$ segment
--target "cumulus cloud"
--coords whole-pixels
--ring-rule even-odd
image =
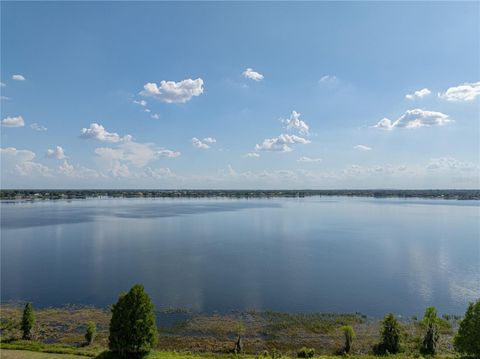
[[[17,150],[16,148],[12,147],[9,147],[5,148],[0,148],[0,155],[5,156],[4,158],[16,161],[17,162],[22,162],[31,161],[35,158],[36,154],[33,152],[29,150]]]
[[[48,149],[46,155],[46,157],[50,159],[54,159],[61,160],[66,158],[63,148],[60,146],[56,146],[55,149]]]
[[[100,174],[96,171],[92,169],[86,168],[82,166],[76,165],[77,166],[72,165],[66,160],[64,160],[62,164],[58,167],[58,171],[59,173],[68,177],[77,178],[96,178],[100,177]]]
[[[147,101],[143,100],[138,100],[140,101],[134,100],[133,103],[137,104],[144,107],[147,105]]]
[[[260,144],[256,144],[255,149],[257,151],[285,152],[290,152],[293,150],[289,145],[298,144],[307,144],[311,142],[304,138],[294,135],[282,134],[279,136],[274,138],[266,139]]]
[[[427,88],[423,88],[423,89],[416,91],[415,92],[411,94],[408,94],[404,97],[406,97],[406,99],[412,100],[418,98],[420,99],[427,96],[431,94],[431,91]]]
[[[427,170],[449,170],[472,171],[476,171],[479,169],[478,166],[471,162],[465,161],[467,162],[457,160],[457,159],[450,157],[443,157],[439,158],[435,158],[430,160],[426,167]]]
[[[114,143],[123,142],[127,142],[132,140],[132,135],[126,135],[122,137],[117,133],[111,133],[106,130],[102,125],[95,123],[91,123],[89,128],[82,128],[80,138],[87,139],[96,139],[100,141]]]
[[[201,149],[206,149],[210,148],[210,145],[216,142],[216,139],[211,137],[204,138],[203,140],[197,139],[199,138],[194,137],[191,141],[193,146],[196,148]]]
[[[282,119],[282,122],[286,124],[287,131],[288,130],[297,130],[300,134],[304,135],[308,135],[309,131],[309,126],[304,121],[299,118],[301,114],[295,111],[292,111],[292,112],[289,119]]]
[[[44,126],[40,124],[36,123],[32,123],[30,126],[30,128],[36,131],[43,132],[43,131],[47,131],[47,127]]]
[[[1,125],[4,127],[13,127],[11,128],[18,127],[22,127],[25,125],[24,120],[22,116],[17,116],[15,117],[8,117],[4,118],[1,122]]]
[[[49,168],[39,163],[33,161],[37,154],[29,150],[19,150],[13,147],[8,147],[6,148],[0,148],[0,154],[2,158],[2,166],[5,166],[9,170],[13,169],[14,172],[20,175],[25,176],[37,175],[40,176],[49,176],[50,172]]]
[[[313,163],[316,162],[320,162],[323,160],[320,158],[313,158],[305,156],[301,157],[296,161],[301,162]]]
[[[252,80],[256,81],[260,81],[264,79],[264,76],[258,72],[254,71],[252,68],[248,68],[241,74],[245,77]]]
[[[337,77],[333,75],[325,75],[321,77],[319,81],[321,83],[333,83],[337,82]]]
[[[453,87],[448,88],[446,92],[437,94],[439,97],[451,102],[472,101],[477,97],[480,96],[480,81],[475,83],[465,83],[461,85]]]
[[[449,123],[454,122],[449,116],[440,112],[431,111],[427,111],[419,109],[415,109],[411,110],[408,110],[399,118],[395,121],[385,118],[381,120],[375,125],[373,127],[387,130],[391,130],[395,128],[402,128],[413,129],[421,127],[441,126]]]
[[[204,82],[201,78],[195,79],[197,80],[187,79],[179,82],[169,81],[161,81],[159,86],[155,83],[148,83],[144,85],[144,89],[139,93],[143,96],[149,96],[166,103],[185,103],[190,100],[195,96],[200,96],[203,92],[203,86]]]
[[[355,146],[354,145],[354,149],[356,149],[362,151],[368,151],[372,150],[372,148],[368,146],[360,144],[359,144]]]
[[[18,81],[25,81],[26,79],[23,75],[19,74],[14,74],[12,77],[13,80]]]

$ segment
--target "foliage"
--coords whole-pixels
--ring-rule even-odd
[[[155,322],[154,308],[149,296],[144,290],[142,285],[137,284],[132,287],[128,293],[121,294],[117,303],[112,306],[112,317],[110,322],[109,349],[117,354],[121,357],[134,357],[149,352],[156,343],[158,334]]]
[[[91,345],[93,342],[97,331],[95,322],[92,322],[92,321],[87,324],[86,334],[85,332],[85,338],[88,345]]]
[[[466,311],[464,318],[461,322],[458,332],[454,339],[454,346],[457,351],[480,358],[480,299],[474,303],[470,303]]]
[[[382,322],[381,337],[381,342],[373,347],[376,354],[394,354],[400,352],[400,325],[398,321],[392,313],[388,313],[384,318]]]
[[[344,334],[345,338],[345,343],[344,352],[348,354],[351,350],[353,342],[354,337],[355,339],[355,334],[354,330],[352,326],[346,325],[348,326],[343,326],[341,329]]]
[[[299,358],[312,358],[315,354],[315,349],[313,348],[309,348],[303,347],[298,351],[297,356]]]
[[[437,315],[437,311],[435,307],[427,307],[424,316],[422,320],[422,324],[425,328],[425,332],[422,344],[421,352],[424,354],[428,354],[433,355],[436,353],[437,345],[439,338],[439,319]]]
[[[32,340],[32,330],[35,323],[35,315],[34,315],[32,303],[26,303],[23,313],[21,322],[22,338],[22,339],[27,340]]]

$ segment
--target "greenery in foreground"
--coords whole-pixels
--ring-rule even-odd
[[[83,355],[104,359],[113,358],[130,358],[143,357],[154,358],[159,353],[153,352],[158,335],[153,308],[153,304],[141,285],[135,285],[128,293],[120,295],[118,302],[112,308],[112,314],[110,318],[108,347],[111,351],[105,351],[105,345],[92,345],[94,323],[89,323],[85,340],[81,346],[53,345],[27,340],[19,341],[13,336],[6,338],[7,329],[2,312],[2,349],[21,349],[42,352]],[[457,353],[474,358],[480,358],[480,300],[470,304],[454,338],[450,335],[448,318],[438,318],[436,309],[432,307],[427,308],[423,319],[415,326],[406,327],[392,314],[386,315],[377,331],[377,338],[368,352],[356,352],[365,355],[373,352],[378,355],[388,355],[397,354],[417,358],[422,355],[453,355],[454,351],[446,352],[440,350],[441,339],[448,333],[450,345],[453,341]],[[346,355],[357,345],[352,341],[356,336],[353,327],[345,323],[337,322],[337,328],[333,321],[328,325],[321,321],[310,327],[310,331],[320,337],[330,330],[338,331],[344,335],[344,344],[338,346],[334,353]],[[266,347],[262,350],[252,351],[259,357],[275,359],[284,356],[307,358],[313,357],[317,352],[314,348],[303,345],[302,349],[283,351],[274,347]],[[243,338],[248,335],[248,330],[243,321],[235,323],[232,331],[226,337],[231,346],[222,352],[245,356]],[[31,305],[26,304],[20,324],[23,334],[25,329],[24,323],[32,323],[33,309]],[[359,319],[356,331],[365,330],[364,323]],[[289,327],[286,323],[277,320],[276,325]],[[407,331],[418,328],[415,334],[408,334]],[[308,320],[303,323],[305,329],[309,325]],[[294,343],[303,343],[304,337]],[[196,349],[203,352],[210,351],[200,348]],[[291,333],[290,336],[296,336],[300,333]],[[168,336],[165,332],[160,338]],[[202,353],[203,357],[211,355]]]

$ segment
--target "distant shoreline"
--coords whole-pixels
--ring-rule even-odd
[[[461,189],[449,189],[444,190],[440,189],[424,190],[193,190],[191,189],[179,190],[73,190],[11,189],[0,190],[0,200],[15,200],[76,199],[80,199],[104,197],[115,198],[298,198],[316,196],[368,197],[371,198],[414,198],[460,200],[480,200],[480,189],[469,190]]]

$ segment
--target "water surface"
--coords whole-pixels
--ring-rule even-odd
[[[72,303],[105,306],[115,301],[118,294],[138,282],[144,284],[157,308],[182,307],[200,311],[247,309],[311,312],[315,311],[356,312],[379,316],[390,311],[406,315],[421,314],[427,305],[436,305],[441,313],[463,313],[468,302],[480,298],[480,215],[478,201],[414,200],[325,197],[312,197],[299,199],[96,199],[65,201],[1,202],[1,301],[28,300],[39,306],[56,306]]]

